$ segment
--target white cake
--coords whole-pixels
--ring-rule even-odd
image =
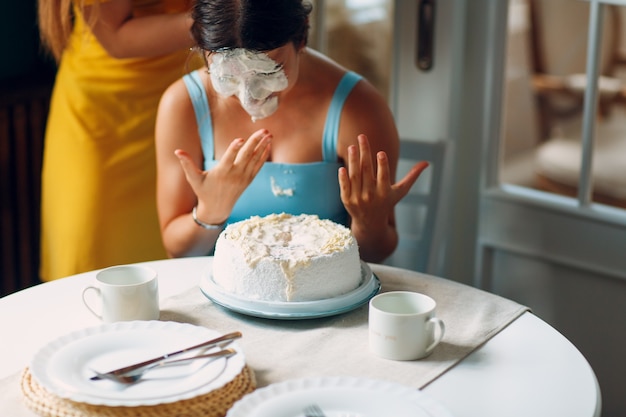
[[[360,261],[357,242],[348,228],[328,220],[319,219],[316,215],[295,215],[283,214],[270,214],[265,217],[254,216],[246,220],[231,224],[221,233],[216,243],[213,264],[213,280],[228,293],[255,300],[272,301],[311,301],[339,296],[357,288],[362,282]]]

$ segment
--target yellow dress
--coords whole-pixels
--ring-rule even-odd
[[[42,179],[41,257],[40,276],[43,282],[86,271],[114,265],[165,258],[159,229],[156,208],[156,172],[154,130],[158,101],[165,88],[192,68],[189,49],[158,58],[112,59],[91,34],[78,12],[70,42],[60,62],[51,102],[46,132]],[[134,1],[136,14],[186,10],[187,0]]]

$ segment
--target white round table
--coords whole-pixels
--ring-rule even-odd
[[[443,405],[456,417],[528,417],[557,416],[580,417],[599,417],[601,409],[601,397],[598,383],[591,367],[575,346],[553,328],[531,313],[525,313],[448,371],[425,387],[423,391]],[[0,379],[16,374],[23,370],[37,351],[48,342],[62,335],[90,326],[98,325],[99,321],[86,310],[81,299],[81,291],[93,277],[94,271],[31,287],[0,299]],[[200,257],[147,262],[158,272],[160,298],[164,299],[197,286],[201,272],[206,266],[206,258]]]

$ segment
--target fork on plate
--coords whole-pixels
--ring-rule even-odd
[[[127,385],[133,384],[139,381],[149,371],[159,367],[162,367],[174,364],[189,362],[201,359],[210,359],[227,358],[237,353],[237,351],[233,349],[224,349],[219,351],[180,359],[168,360],[164,360],[146,365],[136,369],[128,373],[122,373],[118,374],[114,373],[102,373],[92,370],[96,375],[98,379],[104,379]]]
[[[322,410],[318,405],[314,404],[313,404],[304,408],[303,412],[304,412],[305,417],[326,417],[326,416]]]

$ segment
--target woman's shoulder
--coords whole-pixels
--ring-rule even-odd
[[[187,104],[191,105],[190,92],[190,88],[193,88],[193,85],[197,83],[197,90],[204,89],[201,70],[195,70],[184,75],[169,85],[162,95],[161,100],[161,106],[168,106],[175,107]]]
[[[306,69],[307,78],[318,84],[337,84],[339,81],[349,70],[329,57],[316,50],[307,47],[305,51],[304,69]]]
[[[309,69],[311,79],[320,86],[325,84],[330,90],[334,90],[344,76],[349,72],[355,72],[350,69],[345,67],[329,57],[308,47],[307,52],[307,65]],[[361,79],[353,88],[351,95],[356,95],[362,98],[370,98],[375,96],[379,101],[382,97],[378,91],[368,80],[357,73]]]
[[[359,134],[366,134],[369,138],[373,149],[382,150],[389,150],[390,143],[394,141],[398,134],[394,119],[388,101],[378,89],[363,76],[352,88],[347,95],[342,109],[339,136],[339,151],[341,155],[348,145],[356,143],[356,139]],[[344,69],[339,78],[343,77],[349,70]]]
[[[164,92],[161,97],[158,108],[157,125],[174,123],[178,125],[181,121],[185,125],[192,125],[195,120],[195,112],[188,88],[182,76],[170,85]]]

